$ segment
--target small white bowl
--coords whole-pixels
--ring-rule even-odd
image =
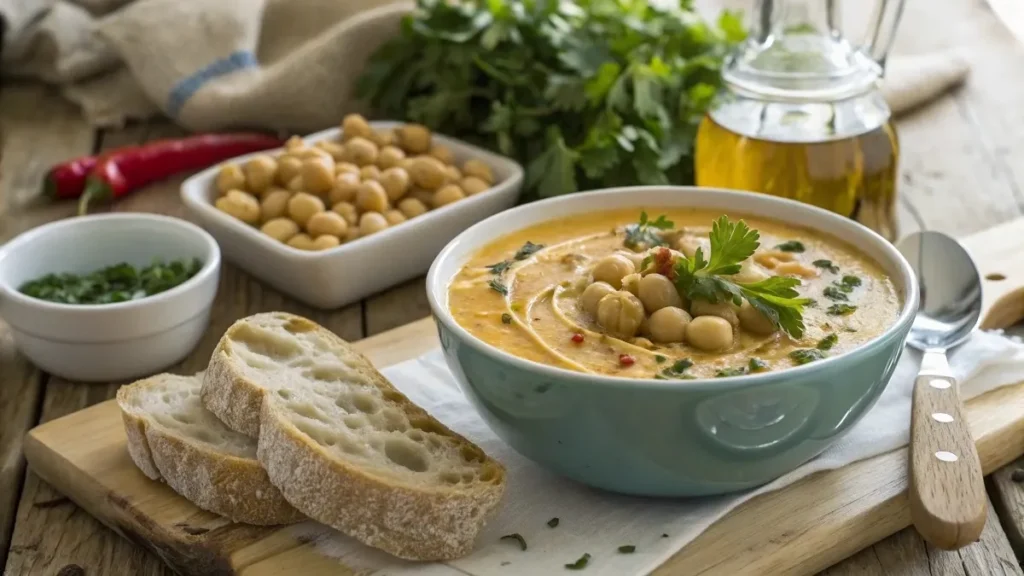
[[[113,381],[151,375],[183,359],[193,349],[204,334],[219,281],[220,251],[214,239],[199,227],[184,220],[152,214],[124,213],[80,217],[54,222],[26,232],[0,248],[0,318],[10,325],[18,349],[43,371],[74,381]],[[196,276],[165,292],[133,301],[99,305],[69,305],[37,299],[18,292],[20,285],[51,273],[88,273],[123,262],[139,267],[151,264],[156,257],[165,261],[199,258],[204,264]]]
[[[434,134],[433,140],[450,148],[458,164],[475,157],[490,166],[497,182],[492,188],[375,234],[325,251],[312,252],[296,249],[273,239],[254,228],[216,209],[213,204],[217,196],[215,181],[220,165],[212,167],[189,178],[182,184],[181,197],[193,216],[217,239],[227,259],[279,290],[318,308],[331,309],[343,306],[425,273],[435,257],[446,244],[470,226],[515,204],[523,181],[523,168],[515,161],[454,139]],[[307,143],[339,139],[340,129],[330,129],[304,137]],[[242,162],[260,154],[278,155],[283,150],[277,149],[242,156],[225,162]],[[390,130],[403,124],[398,122],[372,122],[371,126],[378,130]]]

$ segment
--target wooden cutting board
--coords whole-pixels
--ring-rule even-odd
[[[119,411],[112,400],[36,427],[27,434],[24,452],[33,471],[121,535],[154,551],[177,571],[186,574],[239,574],[250,576],[277,574],[349,574],[353,571],[322,555],[286,529],[238,525],[198,509],[161,483],[148,480],[130,461]],[[836,470],[817,474],[776,492],[763,495],[736,509],[663,565],[657,574],[811,574],[831,565],[911,524],[906,495],[906,451],[901,449]],[[1024,222],[1024,218],[965,239],[984,277],[984,328],[1007,327],[1024,317]],[[1024,373],[1021,382],[969,401],[967,413],[986,474],[1024,454]],[[432,320],[424,319],[355,344],[381,368],[417,356],[438,346]]]

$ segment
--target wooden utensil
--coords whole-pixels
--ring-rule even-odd
[[[986,496],[980,462],[966,421],[957,383],[947,361],[946,352],[966,340],[978,324],[982,309],[981,277],[970,255],[955,239],[937,232],[928,231],[915,233],[900,242],[899,248],[915,270],[920,290],[920,306],[907,343],[923,352],[921,368],[914,386],[910,438],[910,507],[914,526],[924,538],[939,548],[954,551],[979,539],[986,520]]]

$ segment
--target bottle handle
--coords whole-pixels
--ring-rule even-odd
[[[886,57],[892,46],[905,4],[905,0],[878,0],[872,19],[873,25],[869,26],[862,44],[862,51],[881,66],[884,71]]]

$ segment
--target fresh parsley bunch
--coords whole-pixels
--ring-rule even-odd
[[[527,197],[549,197],[591,188],[640,184],[693,184],[693,146],[696,128],[720,84],[720,66],[731,46],[745,36],[738,16],[725,11],[714,26],[699,19],[688,0],[419,0],[415,11],[404,19],[400,35],[383,46],[370,60],[359,85],[359,94],[383,116],[419,122],[435,130],[480,144],[517,159],[527,167]]]
[[[803,308],[812,301],[807,298],[802,298],[794,288],[800,284],[800,279],[787,276],[773,276],[757,282],[741,283],[725,277],[739,273],[741,269],[741,262],[750,257],[760,245],[758,232],[749,228],[744,221],[732,222],[724,215],[715,221],[710,234],[710,250],[706,260],[702,248],[698,248],[693,257],[680,259],[676,265],[676,284],[681,294],[692,300],[704,300],[711,303],[730,302],[740,306],[744,297],[775,325],[795,338],[801,338],[805,328],[802,316]]]

